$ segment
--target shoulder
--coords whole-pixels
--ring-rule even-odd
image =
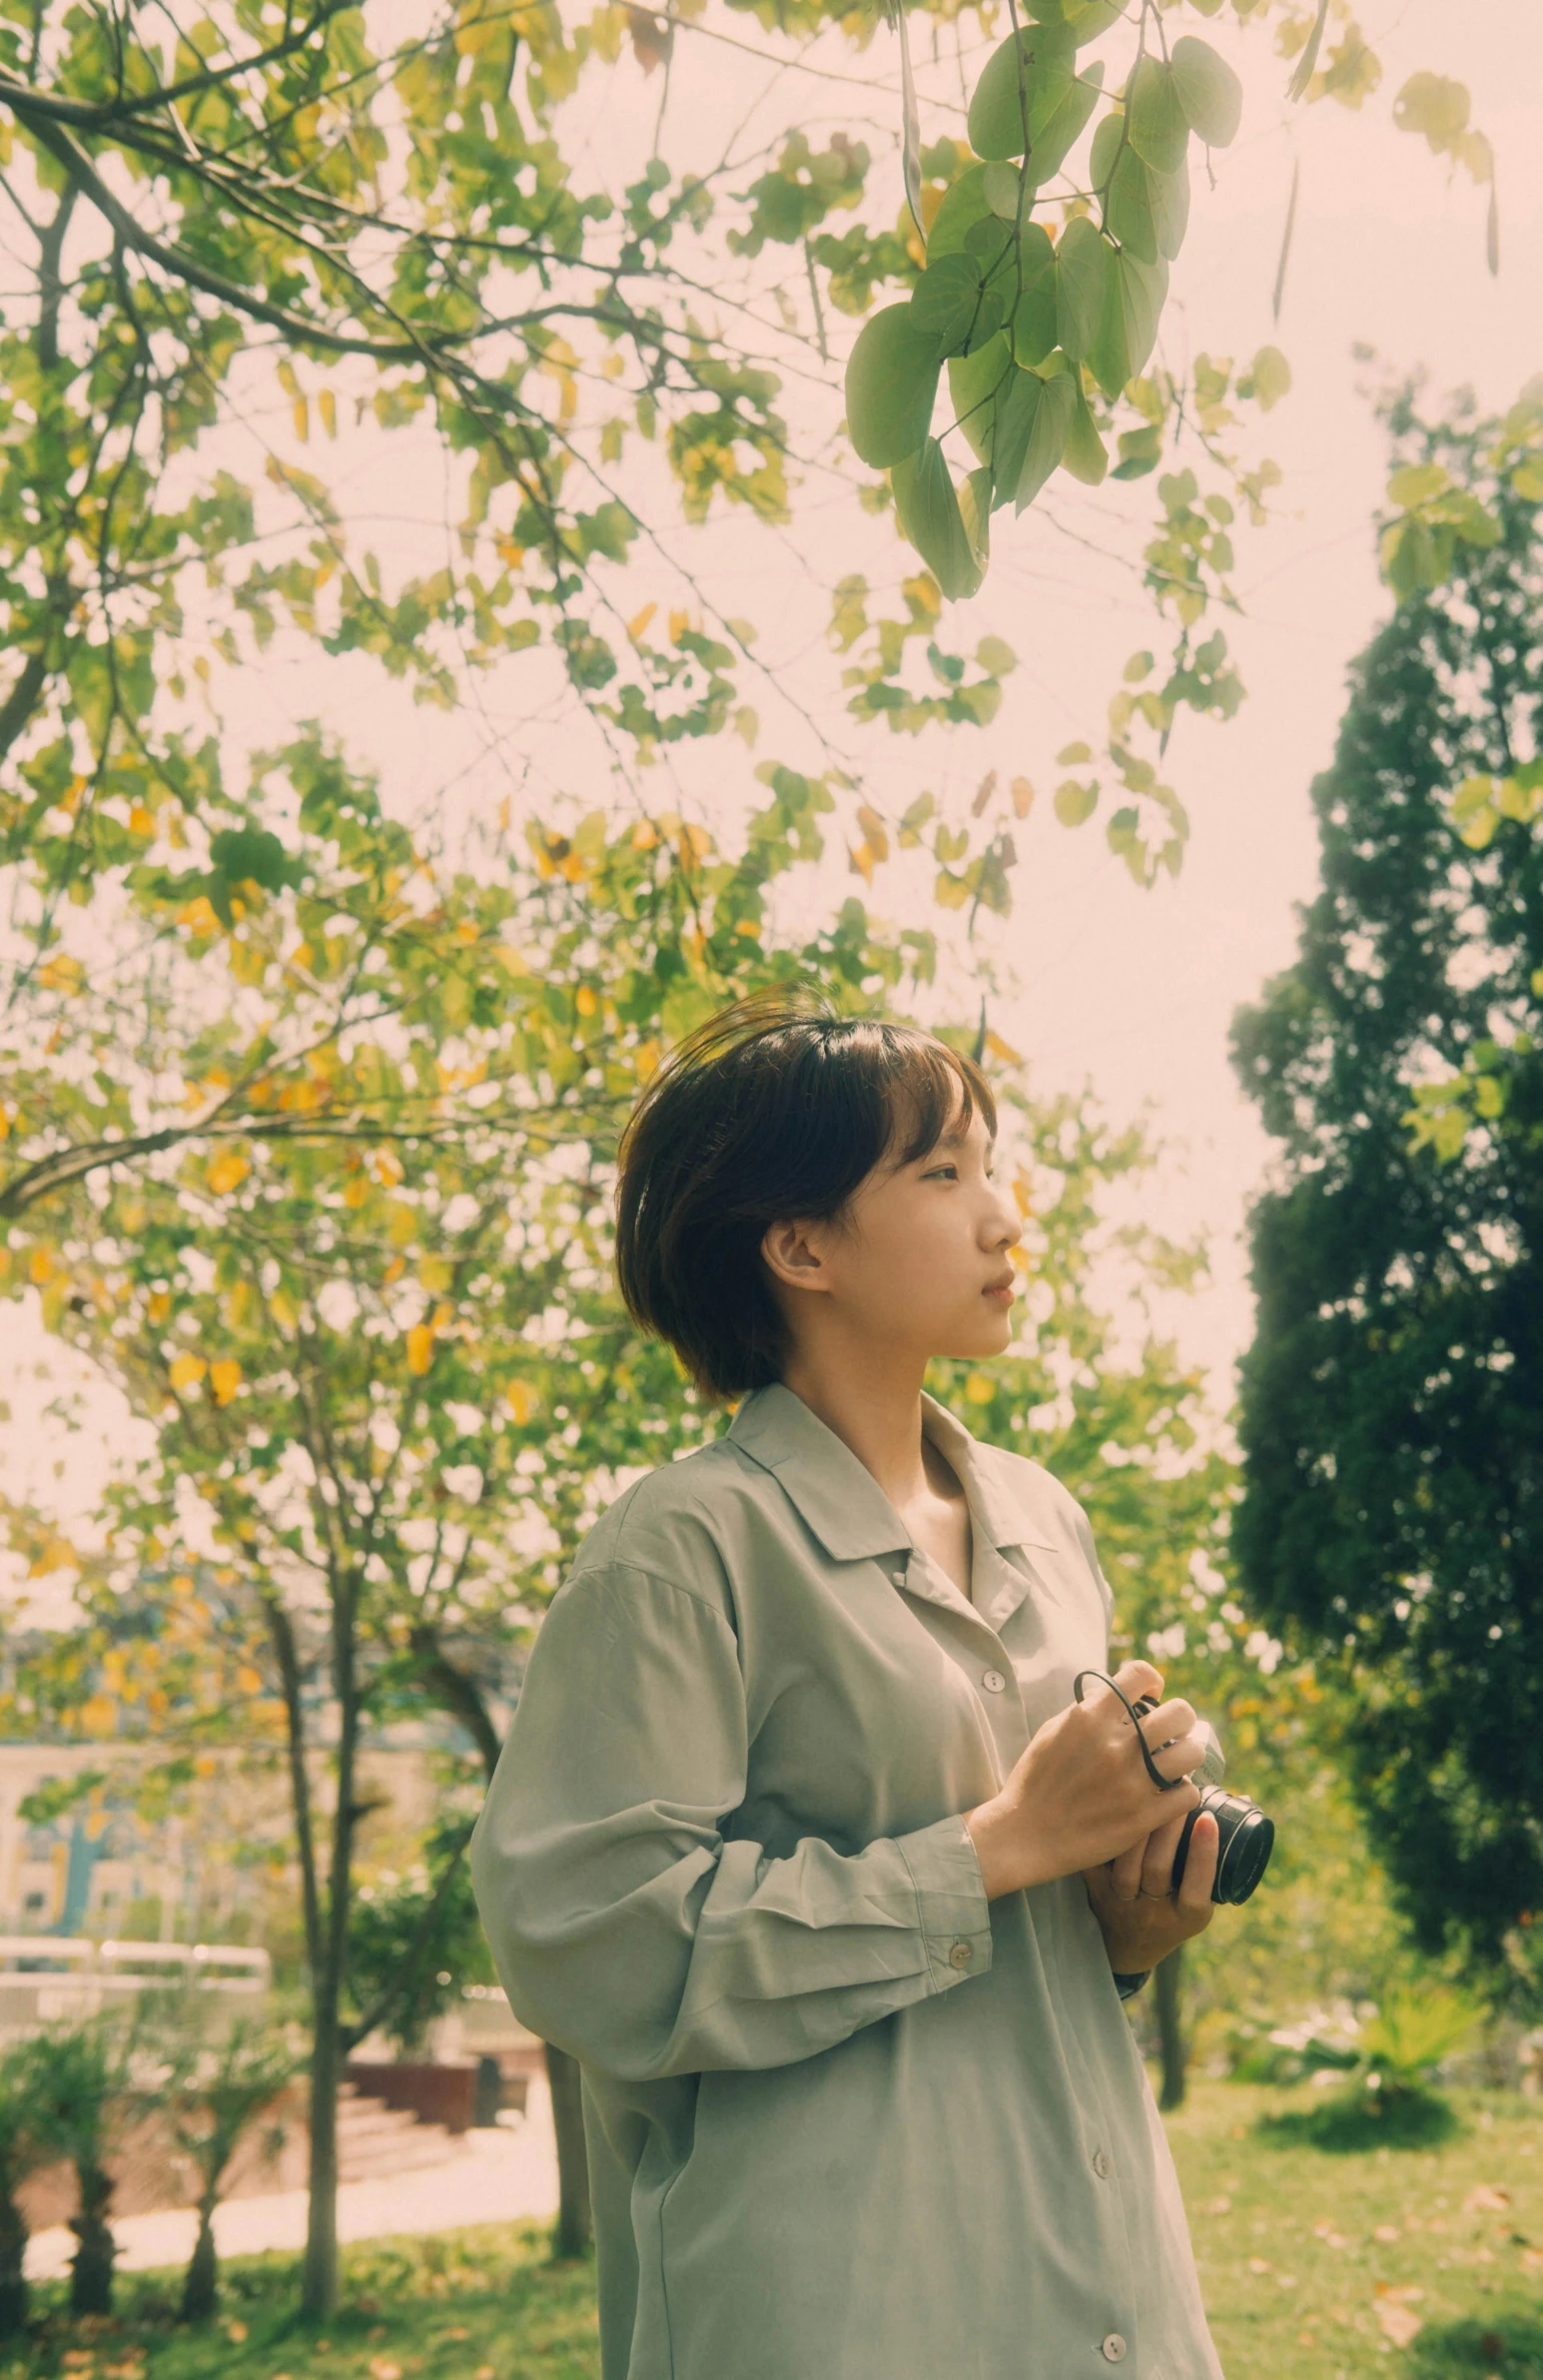
[[[629,1571],[644,1574],[712,1605],[727,1617],[732,1617],[734,1550],[741,1539],[746,1508],[763,1506],[775,1485],[725,1436],[648,1472],[632,1482],[606,1510],[581,1543],[570,1574],[571,1583],[597,1572]]]

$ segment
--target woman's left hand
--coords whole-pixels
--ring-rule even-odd
[[[1176,1895],[1171,1888],[1172,1861],[1185,1818],[1180,1814],[1113,1861],[1083,1873],[1090,1901],[1103,1933],[1113,1972],[1121,1975],[1146,1973],[1180,1944],[1206,1928],[1215,1906],[1211,1899],[1220,1839],[1215,1820],[1206,1812],[1195,1819],[1181,1882]]]

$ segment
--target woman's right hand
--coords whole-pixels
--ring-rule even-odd
[[[999,1793],[964,1817],[980,1862],[988,1898],[1072,1876],[1116,1859],[1152,1832],[1196,1805],[1200,1793],[1188,1775],[1203,1760],[1206,1744],[1192,1707],[1181,1698],[1161,1704],[1140,1723],[1161,1774],[1184,1779],[1182,1785],[1164,1793],[1149,1779],[1126,1708],[1108,1688],[1090,1679],[1083,1703],[1074,1703],[1041,1726]],[[1162,1696],[1162,1676],[1151,1664],[1128,1660],[1115,1676],[1128,1701]]]

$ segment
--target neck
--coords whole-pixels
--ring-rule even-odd
[[[915,1499],[926,1483],[921,1398],[925,1361],[885,1348],[796,1349],[782,1372],[783,1383],[858,1457],[899,1510]]]

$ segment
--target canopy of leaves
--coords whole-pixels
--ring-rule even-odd
[[[1501,802],[1475,834],[1476,803],[1454,816],[1453,789],[1482,776],[1495,790],[1535,747],[1543,714],[1542,579],[1529,404],[1498,422],[1418,419],[1407,397],[1390,411],[1400,464],[1484,511],[1494,535],[1456,544],[1445,584],[1414,592],[1358,662],[1332,769],[1316,783],[1323,888],[1306,914],[1298,959],[1235,1028],[1239,1073],[1282,1147],[1276,1182],[1252,1217],[1258,1332],[1244,1366],[1241,1433],[1247,1467],[1234,1537],[1252,1608],[1343,1676],[1361,1707],[1348,1744],[1358,1788],[1393,1876],[1427,1946],[1455,1938],[1490,1960],[1543,1891],[1543,1640],[1536,1584],[1543,1552],[1543,1177],[1536,1162],[1543,1079],[1535,1043],[1543,1001],[1543,844],[1526,801]],[[1478,1097],[1444,1138],[1428,1127],[1454,1081],[1499,1083],[1506,1097]]]

